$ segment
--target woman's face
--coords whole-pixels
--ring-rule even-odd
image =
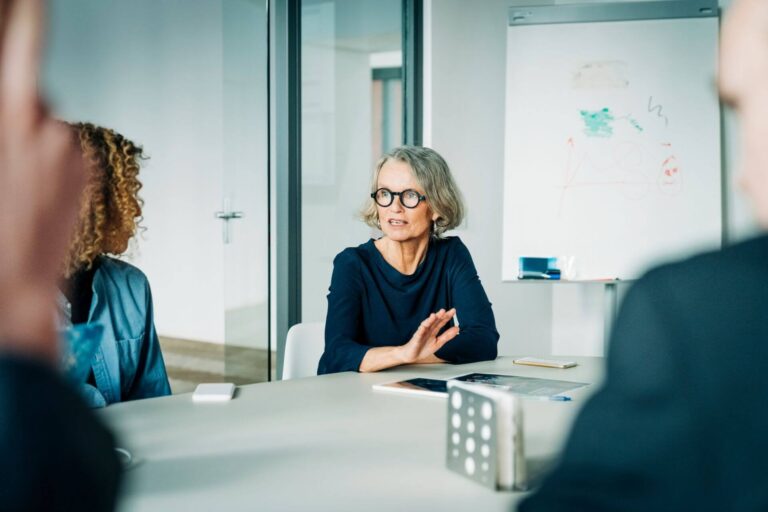
[[[397,195],[389,206],[383,207],[377,204],[378,213],[381,229],[385,236],[394,241],[403,242],[428,238],[430,233],[432,223],[436,217],[428,206],[427,201],[420,201],[415,208],[408,208],[403,206],[401,196]],[[393,192],[401,192],[407,190],[414,190],[423,196],[424,192],[415,179],[408,164],[401,161],[390,159],[382,167],[378,176],[377,189],[385,188]]]

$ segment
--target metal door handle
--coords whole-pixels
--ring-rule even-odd
[[[237,219],[243,217],[243,212],[237,211],[215,211],[215,217],[224,220]]]
[[[223,244],[230,244],[230,238],[229,221],[233,219],[239,219],[244,216],[243,212],[239,211],[228,211],[218,211],[214,212],[215,217],[224,221],[223,232],[222,231],[223,239]]]

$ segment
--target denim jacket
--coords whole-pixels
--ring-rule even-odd
[[[98,323],[103,326],[102,338],[91,363],[96,385],[83,384],[83,392],[90,407],[101,407],[115,402],[167,395],[171,393],[164,363],[154,325],[152,299],[149,284],[144,274],[137,268],[123,261],[102,256],[94,276],[92,285],[93,297],[88,318],[88,324]]]

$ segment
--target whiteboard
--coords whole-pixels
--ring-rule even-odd
[[[722,232],[720,113],[714,83],[718,28],[717,18],[549,24],[508,27],[507,63],[503,249],[503,280],[517,279],[519,256],[569,257],[572,264],[568,274],[573,279],[637,278],[648,267],[705,248],[720,247]]]

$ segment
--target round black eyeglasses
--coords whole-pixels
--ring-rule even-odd
[[[382,207],[389,207],[393,202],[395,196],[400,196],[400,201],[403,206],[410,209],[417,207],[421,201],[426,200],[426,196],[418,193],[417,191],[410,189],[405,190],[401,192],[394,192],[386,188],[380,188],[370,195],[378,205]]]

